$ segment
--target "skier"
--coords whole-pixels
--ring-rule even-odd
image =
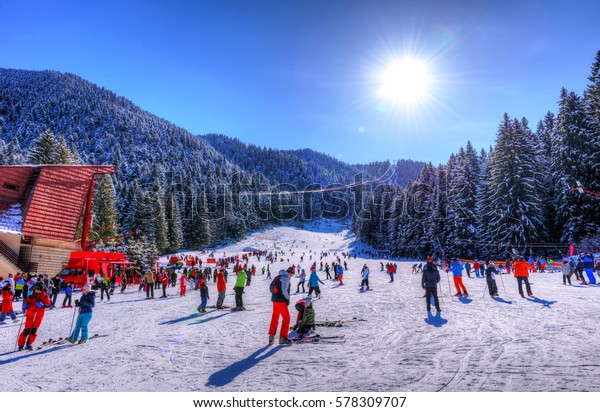
[[[25,281],[23,276],[19,276],[15,283],[15,295],[14,300],[18,302],[21,298],[25,284]]]
[[[491,260],[487,262],[487,267],[485,270],[485,275],[487,283],[489,293],[491,297],[495,297],[499,296],[498,291],[497,284],[495,279],[495,275],[499,273],[498,269],[497,269],[494,264]]]
[[[66,287],[65,290],[65,297],[63,301],[62,307],[65,308],[71,308],[72,306],[72,295],[74,286],[74,282],[69,282]]]
[[[571,281],[572,271],[567,258],[566,258],[562,260],[564,261],[563,262],[561,270],[563,275],[563,284],[566,285],[568,281],[568,285],[572,285]]]
[[[441,312],[437,291],[437,286],[440,281],[440,275],[438,270],[436,266],[433,262],[433,258],[428,258],[425,266],[422,272],[422,287],[426,290],[425,296],[426,300],[427,310],[429,313],[431,310],[431,297],[433,296],[435,305],[437,312]]]
[[[10,283],[6,281],[3,282],[4,286],[1,289],[2,302],[0,314],[0,324],[3,324],[6,318],[6,316],[10,316],[14,323],[17,319],[13,307],[13,293],[12,288]]]
[[[589,284],[596,284],[596,280],[593,273],[594,269],[594,261],[593,256],[589,253],[584,256],[583,255],[582,261],[584,269],[588,278]]]
[[[40,281],[35,283],[31,288],[31,295],[25,299],[23,306],[26,311],[25,327],[18,339],[18,349],[23,350],[24,346],[26,349],[33,350],[32,345],[37,337],[37,331],[43,319],[45,313],[45,309],[51,305],[51,302],[40,279]]]
[[[306,270],[302,269],[299,277],[299,281],[297,287],[297,292],[295,293],[299,293],[299,289],[301,285],[302,286],[303,292],[301,293],[306,293],[305,287],[306,275],[305,271]]]
[[[479,278],[480,276],[480,272],[481,266],[479,260],[476,259],[474,262],[473,267],[473,269],[475,272],[476,277]],[[481,277],[483,277],[483,273],[482,272]]]
[[[146,287],[146,299],[154,299],[154,288],[155,276],[153,272],[152,271],[148,271],[144,276],[144,278],[146,282],[145,289]]]
[[[296,323],[292,328],[292,329],[297,331],[299,338],[301,338],[315,328],[315,312],[313,307],[311,298],[308,297],[301,300],[296,303],[295,307],[298,312]]]
[[[289,267],[287,271],[281,270],[275,278],[270,284],[271,300],[273,304],[273,310],[269,330],[269,344],[273,344],[280,316],[282,317],[282,326],[281,324],[279,343],[282,344],[292,344],[291,340],[288,339],[288,335],[290,322],[290,315],[288,306],[290,301],[290,278],[294,275],[295,271],[294,267]]]
[[[217,277],[217,286],[218,296],[216,306],[217,309],[224,309],[223,304],[226,293],[226,284],[224,274],[224,270],[222,269],[218,272]]]
[[[327,263],[325,264],[326,280],[332,279],[330,272],[330,268],[329,263]]]
[[[109,289],[109,281],[106,275],[104,274],[103,273],[100,281],[101,295],[101,301],[103,301],[104,296],[105,292],[107,297],[108,302],[110,300]]]
[[[88,339],[88,326],[92,317],[92,310],[95,305],[95,293],[89,289],[91,289],[89,284],[82,287],[82,295],[80,299],[75,301],[76,307],[79,307],[79,312],[74,330],[71,335],[67,340],[72,343],[76,342],[79,336],[81,330],[81,339],[77,342],[80,344],[86,343]]]
[[[463,268],[458,258],[456,258],[452,266],[452,271],[455,285],[457,292],[454,296],[463,296],[467,297],[468,295],[467,291],[462,281],[462,274]],[[478,265],[478,271],[480,266],[478,261],[476,261]]]
[[[530,265],[526,262],[522,256],[518,256],[516,260],[513,264],[514,272],[514,277],[517,279],[518,283],[519,294],[524,297],[523,289],[521,284],[525,283],[528,296],[533,296],[528,278]]]
[[[185,271],[182,271],[182,274],[179,280],[180,286],[180,297],[184,297],[186,296],[187,286],[189,281],[185,273]]]
[[[318,276],[316,271],[312,271],[310,276],[309,279],[308,286],[309,284],[309,292],[308,297],[310,297],[314,289],[315,293],[316,298],[320,298],[321,294],[320,290],[319,283],[324,284],[324,282],[322,282]]]
[[[236,306],[231,310],[245,310],[243,303],[243,299],[242,297],[246,283],[246,273],[240,266],[238,269],[236,281],[234,286],[235,296],[235,300]]]
[[[469,262],[468,261],[466,262],[464,267],[468,277],[468,278],[472,277],[470,275],[470,272],[472,268]]]
[[[162,273],[164,274],[161,274],[160,280],[162,287],[162,293],[163,291],[161,298],[167,298],[167,294],[166,289],[167,289],[170,277],[167,273]]]
[[[389,283],[393,283],[394,281],[394,266],[388,263],[387,270],[388,275],[390,276],[390,280]]]
[[[364,290],[364,286],[366,286],[366,291],[370,290],[369,285],[369,269],[365,263],[361,271],[362,282],[361,283],[361,291]]]
[[[207,300],[209,299],[209,290],[206,282],[202,282],[200,286],[200,290],[201,302],[197,309],[199,313],[205,313],[206,311]]]
[[[336,267],[337,280],[339,281],[339,286],[344,285],[343,281],[343,277],[344,271],[340,263]]]

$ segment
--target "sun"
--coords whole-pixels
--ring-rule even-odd
[[[431,83],[431,77],[429,73],[427,65],[423,61],[411,58],[405,58],[394,62],[382,72],[380,80],[380,86],[377,94],[382,98],[397,103],[407,105],[411,105],[420,101],[428,94],[428,90]]]

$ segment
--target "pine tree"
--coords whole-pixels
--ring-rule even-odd
[[[556,159],[554,166],[554,179],[557,184],[555,189],[557,224],[562,229],[561,240],[568,243],[573,243],[592,233],[597,233],[599,224],[598,211],[600,207],[600,199],[570,190],[580,183],[586,188],[595,187],[598,183],[598,170],[593,168],[598,151],[594,142],[598,139],[594,136],[590,119],[586,112],[583,100],[573,92],[569,92],[562,88],[557,117],[555,124],[553,146]]]
[[[174,253],[183,246],[183,232],[181,214],[175,192],[173,188],[170,189],[166,197],[165,214],[168,231],[167,238],[168,236],[168,248],[167,253]]]
[[[94,216],[92,229],[100,238],[114,238],[118,232],[118,215],[115,204],[115,190],[111,176],[107,175],[101,175],[98,180],[94,192],[92,205]]]
[[[72,152],[68,148],[64,137],[56,138],[54,134],[48,129],[47,129],[39,135],[38,139],[34,141],[29,151],[28,162],[31,164],[73,164],[76,162],[75,157]]]
[[[496,144],[490,161],[489,194],[489,212],[485,217],[489,222],[489,234],[494,243],[501,247],[517,247],[523,253],[534,243],[542,240],[543,224],[540,216],[542,208],[541,202],[537,194],[541,187],[540,182],[540,177],[535,165],[535,151],[533,147],[534,139],[525,119],[521,120],[510,120],[506,113],[498,129]]]

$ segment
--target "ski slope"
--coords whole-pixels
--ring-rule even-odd
[[[441,317],[428,317],[418,275],[411,274],[412,262],[398,262],[396,281],[390,284],[388,275],[380,271],[380,260],[359,257],[349,260],[343,286],[325,278],[324,271],[318,274],[326,284],[322,287],[322,299],[315,302],[316,320],[332,320],[356,317],[366,321],[349,322],[340,327],[318,327],[317,332],[323,335],[345,335],[346,343],[267,346],[267,332],[271,311],[269,283],[261,273],[262,263],[251,257],[250,263],[258,266],[257,275],[244,294],[245,312],[214,311],[201,315],[195,311],[200,299],[198,291],[188,291],[188,297],[180,298],[178,288],[169,288],[169,299],[146,300],[136,285],[120,295],[117,289],[110,303],[97,301],[89,333],[102,335],[84,345],[56,346],[30,352],[13,352],[19,323],[0,325],[0,386],[6,391],[232,391],[317,391],[600,391],[600,362],[594,352],[600,337],[596,316],[600,309],[600,288],[593,286],[563,286],[561,274],[534,274],[530,277],[535,298],[518,298],[516,280],[509,274],[498,279],[500,298],[493,301],[484,291],[485,279],[463,277],[471,297],[457,299],[446,275],[442,272]],[[293,263],[298,264],[302,253],[307,253],[302,267],[309,268],[308,252],[362,250],[363,246],[339,223],[321,222],[304,229],[280,227],[249,235],[243,242],[216,250],[216,255],[233,254],[248,246],[272,249],[275,244],[286,253],[285,261],[270,266],[273,276]],[[35,346],[48,339],[67,336],[75,309],[57,309],[46,312]],[[370,268],[371,292],[359,293],[360,269],[365,262]],[[234,305],[233,286],[236,276],[229,276],[225,305]],[[215,285],[211,280],[209,305],[214,305],[217,297]],[[293,321],[297,313],[292,305],[304,295],[293,295],[290,310]],[[292,278],[292,289],[294,293],[298,278]]]

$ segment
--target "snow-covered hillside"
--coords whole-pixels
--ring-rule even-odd
[[[320,335],[345,335],[346,343],[267,346],[267,331],[271,313],[269,282],[261,273],[262,262],[250,259],[259,269],[244,297],[247,312],[209,310],[206,314],[198,314],[199,291],[190,291],[185,299],[178,296],[178,288],[169,289],[170,299],[145,300],[137,286],[120,295],[117,290],[109,303],[97,302],[89,332],[101,335],[84,345],[57,346],[30,352],[13,352],[19,323],[0,325],[0,387],[11,391],[432,391],[600,391],[600,364],[594,351],[600,336],[595,315],[600,311],[599,286],[563,286],[560,274],[532,274],[534,298],[518,298],[516,280],[509,274],[498,279],[500,298],[493,300],[484,292],[485,280],[463,277],[471,297],[458,299],[444,271],[442,275],[441,317],[427,316],[419,275],[411,274],[412,262],[398,262],[398,273],[394,284],[380,268],[380,260],[360,258],[348,260],[344,287],[320,274],[325,283],[321,299],[315,302],[317,320],[333,320],[357,317],[366,321],[347,322],[343,327],[317,327]],[[216,255],[231,255],[248,246],[271,249],[276,244],[289,260],[271,265],[272,275],[305,257],[303,267],[307,267],[308,256],[323,251],[349,251],[350,247],[363,248],[340,224],[322,222],[307,229],[279,227],[250,235],[244,242],[217,250]],[[65,337],[70,328],[74,309],[56,309],[46,313],[35,347],[49,338]],[[360,269],[365,262],[371,268],[371,292],[359,293]],[[226,304],[233,305],[234,276],[229,276]],[[210,282],[210,305],[214,305],[217,296],[215,284]],[[297,314],[292,304],[304,295],[293,295],[291,310],[293,320]],[[294,292],[297,281],[295,277],[292,282]]]

